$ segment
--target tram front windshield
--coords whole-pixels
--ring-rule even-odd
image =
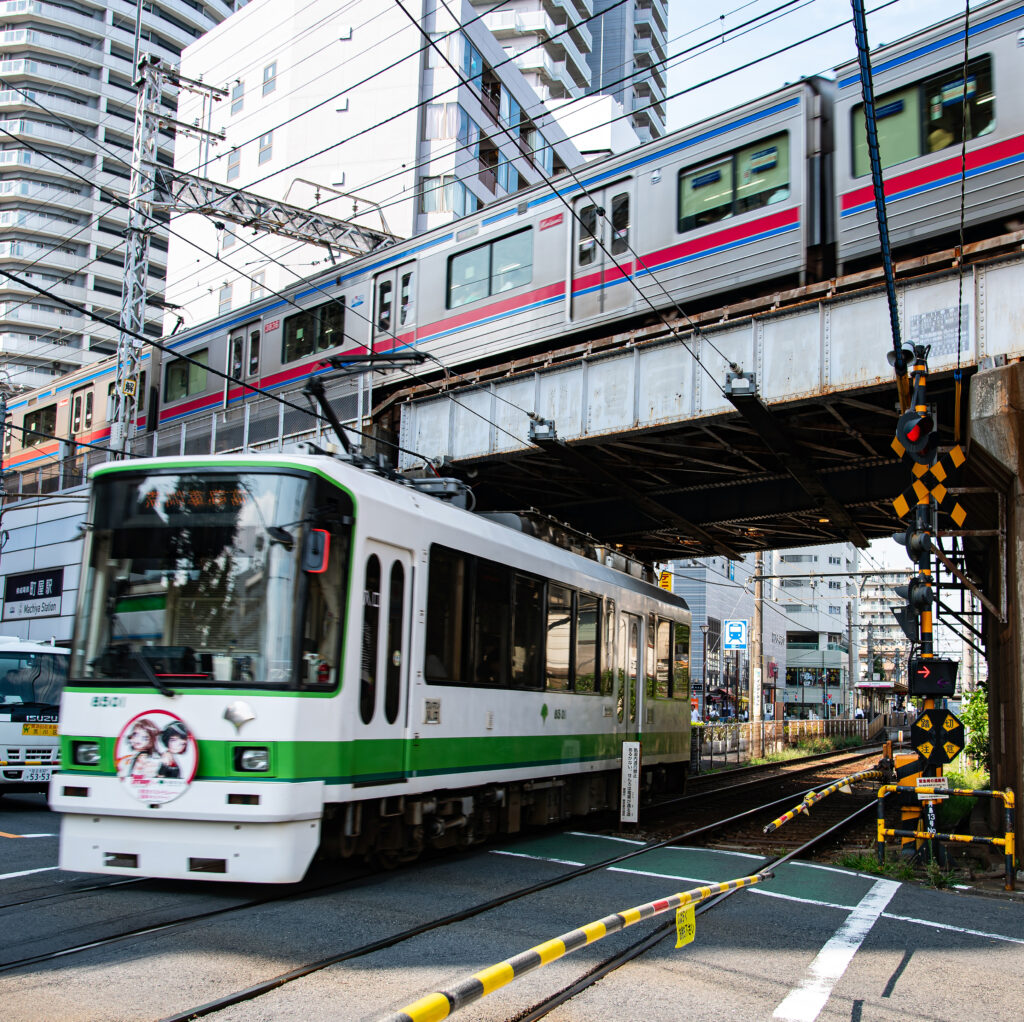
[[[296,681],[296,628],[302,596],[300,559],[312,484],[307,477],[280,473],[191,473],[171,470],[163,473],[111,473],[94,481],[87,557],[73,645],[72,675],[76,680],[104,682],[115,679],[138,683],[227,687],[286,686]]]

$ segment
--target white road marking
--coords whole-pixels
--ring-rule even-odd
[[[609,835],[592,834],[585,832],[567,832],[572,836],[577,836],[587,838],[593,838],[639,846],[646,844],[646,842],[632,839],[628,839]]]
[[[58,867],[55,866],[51,867],[44,867],[0,875],[0,880],[11,879],[46,871],[56,870]]]
[[[514,852],[501,850],[491,850],[491,854],[502,855],[527,859],[538,861],[542,861],[573,866],[582,866],[586,863],[571,860],[567,860],[551,857],[530,855],[525,853]]]
[[[828,1000],[835,985],[842,976],[876,921],[882,913],[901,884],[890,880],[878,880],[850,913],[842,926],[824,946],[810,966],[800,985],[791,991],[775,1010],[772,1017],[783,1022],[814,1022]]]
[[[883,913],[883,918],[904,922],[962,933],[989,939],[1020,944],[1024,944],[1024,939],[1012,937],[1005,935],[970,929],[959,926],[950,925],[919,918],[902,916],[890,913]]]

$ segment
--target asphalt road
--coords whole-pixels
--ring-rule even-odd
[[[265,889],[233,885],[145,881],[86,891],[111,879],[57,871],[57,820],[39,795],[0,801],[0,833],[0,852],[0,949],[6,961],[201,912],[236,909],[0,975],[3,1022],[156,1020],[304,964],[566,871],[571,863],[595,862],[632,846],[605,836],[548,834],[433,860],[333,889],[238,909]],[[874,1022],[967,1019],[1003,1021],[1020,1017],[1020,964],[1024,959],[1024,898],[927,889],[814,864],[789,864],[768,884],[740,892],[711,913],[698,917],[694,942],[677,950],[670,939],[548,1015],[552,1022],[720,1020],[765,1020]],[[335,965],[259,998],[208,1016],[216,1020],[294,1020],[304,1022],[371,1019],[403,1006],[416,997],[599,917],[708,882],[747,875],[758,861],[735,852],[664,848],[372,955]],[[454,1016],[482,1022],[509,1021],[610,954],[649,933],[655,924],[647,921],[531,973]]]

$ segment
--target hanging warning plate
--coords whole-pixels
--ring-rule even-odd
[[[954,714],[945,709],[931,709],[923,711],[911,727],[911,744],[926,765],[939,765],[951,762],[963,749],[965,742],[964,725]]]

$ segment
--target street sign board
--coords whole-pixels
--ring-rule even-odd
[[[965,739],[964,725],[956,716],[946,709],[932,709],[923,711],[911,727],[911,744],[927,766],[938,766],[952,761],[964,747]]]
[[[722,649],[727,650],[746,650],[748,645],[747,639],[748,625],[748,620],[727,620],[723,622]]]

